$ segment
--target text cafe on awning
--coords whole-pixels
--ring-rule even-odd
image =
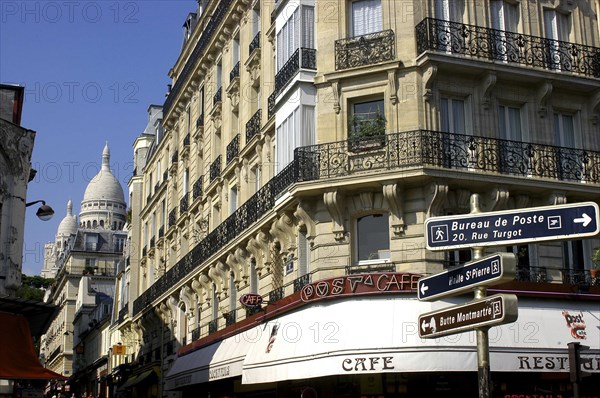
[[[183,347],[166,377],[165,389],[182,391],[184,397],[194,396],[200,386],[212,396],[290,396],[309,388],[320,396],[341,397],[350,394],[376,394],[387,397],[421,396],[449,390],[472,397],[477,391],[477,363],[474,331],[432,339],[419,339],[417,319],[420,314],[457,304],[465,300],[452,298],[429,303],[418,301],[410,282],[409,274],[386,273],[347,276],[309,284],[297,295],[295,303],[286,303],[288,311],[270,307],[265,313],[276,314],[269,318],[263,315],[254,316],[243,331],[232,333],[217,341]],[[579,342],[591,348],[582,354],[585,370],[593,375],[582,382],[583,391],[595,392],[593,381],[600,379],[600,307],[597,302],[562,300],[557,298],[519,297],[519,318],[516,322],[490,329],[490,359],[497,396],[546,390],[555,391],[569,388],[569,365],[567,347],[568,342]]]

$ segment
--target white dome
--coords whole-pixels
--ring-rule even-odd
[[[106,143],[102,156],[102,166],[100,171],[89,183],[85,191],[82,203],[98,200],[104,200],[122,203],[125,203],[123,190],[121,185],[117,179],[112,173],[109,167],[110,152]]]
[[[73,235],[77,233],[78,226],[76,218],[72,213],[72,202],[70,199],[67,204],[67,214],[60,223],[58,227],[57,233],[57,237],[62,236],[67,236]]]

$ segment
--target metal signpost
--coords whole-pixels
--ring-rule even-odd
[[[496,326],[502,324],[514,322],[517,318],[518,310],[517,297],[513,295],[498,294],[478,300],[475,300],[463,305],[454,306],[424,314],[418,317],[419,333],[420,338],[433,338],[462,332],[472,330],[476,328]]]
[[[473,261],[461,267],[420,279],[418,285],[418,298],[422,301],[428,301],[445,296],[451,296],[469,289],[474,290],[474,300],[466,304],[424,314],[419,317],[419,335],[423,338],[432,338],[476,329],[478,366],[479,398],[490,398],[490,374],[488,329],[492,326],[513,322],[518,318],[517,298],[513,295],[498,295],[487,297],[486,287],[514,277],[516,263],[515,258],[501,253],[482,258],[484,246],[501,246],[553,240],[563,240],[594,236],[600,232],[600,212],[597,203],[591,202],[481,213],[478,194],[473,194],[470,200],[471,214],[428,218],[425,223],[425,234],[427,249],[435,251],[471,248]]]
[[[514,253],[496,253],[479,260],[468,263],[461,267],[457,267],[432,276],[419,279],[418,284],[418,299],[421,301],[432,301],[444,297],[453,296],[481,285],[490,286],[508,281],[514,279],[516,268],[516,259]]]

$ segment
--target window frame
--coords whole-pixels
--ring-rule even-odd
[[[380,210],[358,215],[354,218],[354,232],[352,241],[353,245],[352,255],[354,260],[353,263],[359,265],[374,264],[378,264],[390,262],[391,254],[391,241],[389,212]],[[372,253],[365,259],[361,259],[361,234],[360,221],[369,217],[375,219],[380,217],[385,216],[386,225],[387,225],[384,231],[380,231],[379,233],[387,234],[387,239],[379,239],[378,242],[386,242],[386,246],[381,249],[377,249],[377,258],[370,258]],[[387,251],[387,257],[380,257],[381,253]],[[366,236],[374,236],[373,232],[369,231]]]

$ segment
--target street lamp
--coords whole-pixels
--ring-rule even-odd
[[[54,210],[49,206],[48,206],[44,200],[39,200],[35,201],[26,203],[26,207],[39,203],[43,203],[42,204],[38,209],[36,213],[36,215],[39,219],[43,221],[47,221],[51,219],[54,214]]]

